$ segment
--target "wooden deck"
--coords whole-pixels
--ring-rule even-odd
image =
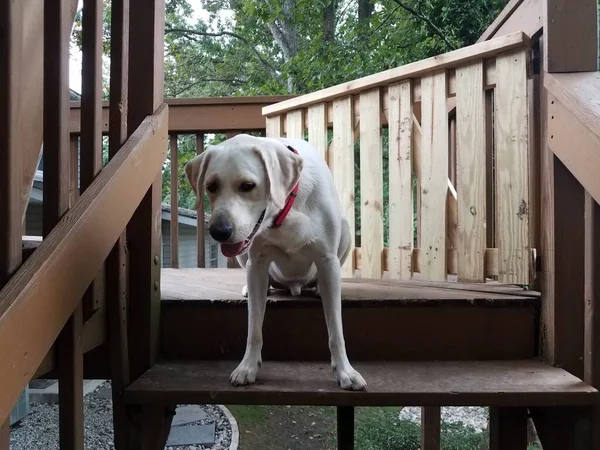
[[[416,281],[370,280],[357,279],[344,279],[342,289],[342,297],[344,301],[365,303],[365,301],[383,301],[403,304],[434,305],[442,305],[459,304],[463,305],[524,306],[539,306],[539,293],[525,290],[517,286],[500,284],[492,282],[484,284],[470,284]],[[161,279],[162,291],[161,296],[163,300],[189,300],[204,301],[221,300],[233,302],[242,302],[246,300],[240,293],[246,281],[244,269],[163,269]],[[300,297],[294,297],[284,292],[275,292],[268,297],[271,303],[293,300],[295,304],[317,300],[313,291],[308,291]]]

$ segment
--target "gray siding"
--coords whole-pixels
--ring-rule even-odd
[[[43,211],[42,204],[37,202],[30,202],[27,209],[26,214],[26,235],[33,236],[42,236],[43,225],[43,221],[42,217]]]
[[[197,267],[197,249],[196,228],[180,223],[179,226],[179,268],[193,268]],[[218,246],[206,231],[205,238],[205,250],[206,248],[205,261],[206,267],[227,267],[227,259],[219,250]],[[170,222],[166,220],[162,220],[162,267],[171,267],[171,252],[170,229]]]

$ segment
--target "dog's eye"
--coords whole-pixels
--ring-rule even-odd
[[[217,191],[218,187],[217,183],[213,182],[214,183],[210,183],[206,186],[206,190],[211,193],[215,193]]]
[[[255,183],[249,182],[245,182],[240,185],[240,191],[243,192],[248,192],[252,191],[255,187],[256,186]]]

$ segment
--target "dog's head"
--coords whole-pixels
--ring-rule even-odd
[[[271,205],[278,210],[284,206],[286,199],[298,181],[302,170],[302,159],[290,150],[281,142],[256,138],[248,135],[239,135],[220,144],[209,147],[206,151],[190,160],[185,167],[186,174],[196,196],[195,210],[200,207],[200,201],[205,190],[210,202],[211,215],[209,230],[212,237],[221,244],[223,255],[230,257],[242,253],[253,236],[253,231],[261,219],[263,212]]]

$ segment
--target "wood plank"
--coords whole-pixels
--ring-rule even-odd
[[[71,134],[70,137],[70,198],[69,204],[71,208],[79,196],[79,136]]]
[[[530,408],[530,412],[533,419],[540,442],[544,450],[555,450],[574,449],[591,450],[598,447],[592,443],[593,436],[592,417],[594,408],[588,407],[557,406],[546,408]]]
[[[518,32],[476,44],[443,54],[391,69],[318,91],[272,105],[264,107],[262,111],[263,115],[268,116],[279,114],[302,107],[306,107],[326,100],[330,101],[343,96],[354,94],[367,90],[401,81],[405,79],[416,78],[474,60],[488,58],[513,49],[529,46],[529,39],[524,33]]]
[[[390,231],[389,238],[390,255],[388,268],[391,278],[395,278],[407,280],[412,277],[412,254],[414,238],[413,207],[413,122],[412,85],[411,80],[397,84],[391,85],[388,92],[389,100],[389,214]]]
[[[527,70],[527,54],[523,50],[499,56],[497,60],[498,81],[495,96],[496,201],[497,212],[496,221],[496,245],[499,250],[499,281],[525,285],[529,283],[530,254],[529,231],[529,160]]]
[[[299,139],[304,139],[304,132],[305,128],[304,119],[304,114],[303,110],[297,110],[286,113],[286,135],[288,138]]]
[[[439,406],[421,407],[421,443],[420,450],[440,450],[441,424],[441,409]]]
[[[161,226],[162,174],[157,170],[155,180],[149,188],[127,227],[128,239],[130,298],[130,317],[129,330],[136,330],[129,333],[130,357],[130,375],[133,379],[153,364],[157,355],[159,342],[160,306],[161,234]],[[149,115],[153,114],[162,103],[164,95],[164,42],[165,0],[155,0],[150,4],[144,0],[130,0],[130,11],[137,11],[130,16],[129,76],[129,101],[128,134]]]
[[[484,259],[486,244],[486,140],[485,95],[483,87],[483,66],[481,60],[468,65],[457,68],[457,148],[457,190],[459,194],[458,203],[458,279],[464,281],[485,282]]]
[[[68,218],[60,222],[0,293],[0,360],[8,362],[0,367],[0,378],[6,381],[4,387],[0,393],[0,422],[4,419],[29,380],[24,374],[31,376],[42,361],[60,330],[74,310],[85,290],[94,277],[140,201],[151,182],[160,171],[166,155],[167,114],[166,106],[160,108],[157,115],[148,118],[101,173],[75,206],[68,212]],[[22,343],[18,348],[12,344],[16,340]]]
[[[281,137],[283,133],[282,117],[278,115],[278,116],[266,118],[266,137]]]
[[[336,408],[337,417],[337,450],[354,450],[354,439],[355,417],[355,410],[353,406],[342,406]]]
[[[205,212],[204,194],[202,194],[197,212],[197,260],[198,258],[197,265],[200,268],[205,268],[206,263],[205,231]],[[199,155],[204,151],[204,133],[196,134],[196,154]]]
[[[490,450],[527,450],[528,446],[527,423],[527,409],[515,407],[503,407],[501,408],[495,407],[490,409]]]
[[[80,190],[85,191],[102,168],[102,65],[103,43],[103,0],[85,0],[83,4],[82,21],[82,67],[81,124]],[[102,270],[97,279],[92,283],[82,299],[84,320],[88,319],[93,313],[99,309],[104,300],[104,295],[102,283],[104,274]],[[73,164],[77,164],[76,160]]]
[[[421,186],[421,241],[419,245],[421,249],[421,274],[427,279],[435,281],[441,281],[446,279],[446,206],[448,183],[448,139],[446,97],[446,72],[440,72],[433,75],[423,77],[421,81],[423,95],[422,100],[422,117],[421,121],[422,141],[422,146],[420,166]]]
[[[348,406],[389,406],[401,404],[407,406],[435,406],[488,405],[495,406],[522,405],[539,406],[559,404],[570,405],[590,404],[597,401],[599,392],[562,370],[533,361],[518,361],[462,362],[456,361],[434,362],[403,362],[395,363],[373,362],[357,362],[355,366],[369,383],[369,391],[352,392],[339,389],[326,363],[296,362],[266,362],[260,370],[257,385],[240,388],[229,384],[229,375],[238,362],[231,361],[160,362],[147,372],[126,390],[126,400],[133,404],[219,403],[224,404],[302,404]]]
[[[178,174],[179,163],[178,152],[178,134],[170,134],[170,165],[171,171],[170,184],[171,188],[170,199],[171,208],[170,233],[171,257],[171,268],[179,268],[179,236],[178,191]]]
[[[501,12],[480,37],[477,42],[482,42],[495,37],[521,31],[531,38],[538,36],[541,32],[543,25],[543,4],[544,0],[510,0]]]
[[[328,155],[329,165],[340,200],[342,216],[348,221],[351,239],[351,256],[354,252],[355,244],[355,221],[354,162],[354,141],[352,103],[352,97],[346,97],[333,102],[333,141]],[[352,277],[354,273],[354,258],[349,257],[341,268],[343,277]]]
[[[600,386],[600,258],[600,205],[592,199],[590,195],[586,193],[585,198],[585,230],[584,285],[585,322],[584,327],[584,380],[592,386]]]
[[[106,299],[107,321],[113,415],[114,444],[116,448],[127,448],[129,436],[129,421],[124,400],[124,389],[130,383],[129,370],[129,346],[127,333],[128,293],[128,269],[126,247],[127,234],[124,229],[110,252],[106,261]],[[129,49],[129,0],[114,0],[111,4],[111,46],[109,119],[110,123],[109,142],[109,157],[112,161],[127,139]]]
[[[381,278],[383,272],[382,263],[383,241],[383,170],[382,163],[383,153],[381,133],[380,111],[381,107],[379,89],[360,93],[361,120],[360,125],[360,156],[361,234],[362,266],[361,273],[363,278]]]
[[[319,103],[308,108],[308,141],[319,153],[327,162],[328,135],[327,134],[328,130],[327,117],[327,103]]]
[[[598,69],[598,35],[597,2],[593,0],[586,0],[575,2],[570,2],[566,0],[544,0],[544,22],[545,52],[544,67],[547,72],[592,72]]]

